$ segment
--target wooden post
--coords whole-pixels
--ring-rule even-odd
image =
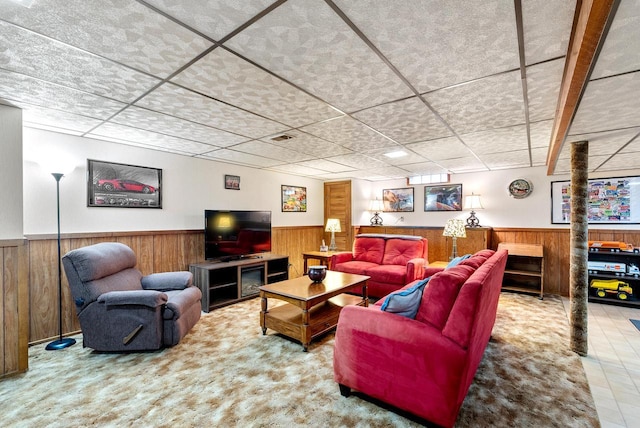
[[[571,244],[570,273],[570,318],[571,350],[582,356],[586,356],[588,351],[588,336],[587,332],[588,316],[587,298],[588,294],[588,227],[587,208],[588,188],[588,141],[571,143],[571,224],[570,240]]]

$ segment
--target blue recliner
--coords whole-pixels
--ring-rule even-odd
[[[192,274],[188,271],[159,273],[143,276],[136,267],[136,255],[127,245],[111,242],[97,244],[70,251],[62,259],[83,333],[83,345],[98,351],[130,351],[155,350],[165,346],[175,346],[201,318],[201,290],[192,284]]]

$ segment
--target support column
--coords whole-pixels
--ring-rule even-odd
[[[571,143],[571,222],[570,242],[571,246],[570,267],[570,318],[571,350],[582,356],[586,356],[588,351],[588,310],[587,306],[588,290],[588,228],[587,209],[588,187],[588,141]]]

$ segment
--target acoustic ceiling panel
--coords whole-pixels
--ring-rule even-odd
[[[395,142],[378,133],[362,123],[347,116],[343,116],[338,118],[303,127],[300,129],[316,136],[341,145],[349,149],[357,151],[397,146]]]
[[[0,1],[0,19],[16,24],[65,43],[105,57],[159,77],[166,77],[211,45],[211,42],[197,36],[183,27],[137,2],[124,0],[75,0],[55,1],[35,1],[27,8],[10,1]]]
[[[486,165],[481,161],[475,157],[471,156],[467,156],[469,157],[451,159],[439,160],[437,163],[443,167],[455,173],[475,172],[480,171],[487,171],[488,169]]]
[[[275,166],[267,169],[271,170],[284,173],[311,177],[316,176],[327,173],[327,171],[320,170],[309,167],[291,163],[285,165]]]
[[[403,168],[412,173],[412,175],[424,175],[437,174],[448,173],[447,169],[433,162],[419,162],[421,163],[403,165]]]
[[[75,134],[86,132],[101,124],[101,120],[91,118],[58,110],[49,109],[24,103],[14,103],[15,106],[23,109],[23,121],[31,126],[50,129],[54,128],[59,132],[67,132],[71,131]]]
[[[394,74],[326,3],[321,1],[290,0],[285,3],[228,41],[225,45],[246,57],[346,112],[354,111],[411,95],[410,89]]]
[[[504,152],[520,150],[528,150],[528,145],[527,134],[525,125],[519,125],[510,127],[466,134],[460,136],[465,143],[472,151],[478,155]]]
[[[326,172],[343,172],[354,171],[355,169],[351,167],[324,159],[316,159],[312,160],[300,162],[296,163],[300,166],[320,170]]]
[[[454,137],[440,139],[410,144],[405,145],[407,148],[423,156],[428,159],[438,161],[444,159],[449,159],[453,158],[466,157],[471,155],[469,148],[462,144],[458,138]]]
[[[217,160],[220,161],[241,164],[249,166],[267,168],[286,164],[287,160],[275,160],[251,154],[235,151],[231,149],[220,149],[204,154],[199,157]]]
[[[487,154],[483,154],[479,155],[480,159],[492,170],[512,168],[523,167],[530,167],[530,155],[529,150],[518,150],[516,151],[509,151]]]
[[[186,87],[238,107],[284,123],[292,127],[297,127],[339,116],[342,114],[327,104],[309,95],[267,72],[241,59],[228,51],[219,48],[214,50],[181,73],[174,77],[172,81]]]
[[[299,152],[261,141],[253,140],[236,145],[232,147],[233,150],[265,157],[268,158],[280,160],[284,163],[287,162],[297,162],[312,159],[312,156]]]
[[[373,158],[384,162],[388,164],[397,166],[401,165],[412,164],[428,161],[426,158],[407,148],[408,147],[399,146],[395,148],[390,148],[370,150],[366,151],[367,156],[369,156]],[[389,152],[393,153],[394,151],[405,152],[405,156],[393,157],[386,156]]]
[[[563,74],[564,66],[564,60],[555,60],[527,67],[526,71],[527,81],[527,91],[529,111],[529,121],[535,121],[554,119],[558,101],[558,96]]]
[[[407,143],[450,136],[452,133],[434,113],[417,97],[412,97],[408,99],[384,104],[354,113],[353,116],[399,143]]]
[[[284,132],[262,138],[261,140],[270,143],[283,147],[309,154],[314,156],[320,158],[332,155],[345,154],[349,154],[353,151],[339,145],[299,130],[286,130]]]
[[[576,0],[527,0],[521,2],[522,6],[525,60],[527,66],[554,58],[565,56],[566,54],[571,31],[576,4]]]
[[[501,0],[469,0],[452,7],[446,2],[415,0],[391,1],[382,2],[375,0],[360,1],[336,0],[336,3],[378,48],[421,93],[501,72],[519,68],[517,36],[513,3]]]
[[[387,167],[388,165],[384,162],[359,154],[347,154],[349,155],[330,156],[325,159],[333,162],[351,167],[357,169],[364,169],[371,170],[379,168]]]

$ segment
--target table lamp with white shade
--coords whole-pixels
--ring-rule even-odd
[[[475,210],[480,209],[484,209],[481,202],[480,195],[477,195],[472,192],[472,194],[465,196],[465,200],[463,209],[467,210],[471,210],[470,216],[466,221],[466,227],[481,227],[478,219],[475,215]]]
[[[376,198],[370,201],[369,211],[374,213],[374,216],[370,220],[371,226],[383,226],[383,221],[379,213],[384,210],[384,204],[382,200]]]
[[[466,238],[466,231],[464,221],[460,219],[449,219],[446,223],[444,229],[443,236],[450,237],[452,238],[452,254],[449,260],[452,260],[457,257],[457,238]]]
[[[329,248],[329,251],[336,251],[337,249],[335,238],[335,232],[341,232],[341,227],[339,219],[333,218],[328,218],[325,230],[327,232],[331,232],[331,240]]]

